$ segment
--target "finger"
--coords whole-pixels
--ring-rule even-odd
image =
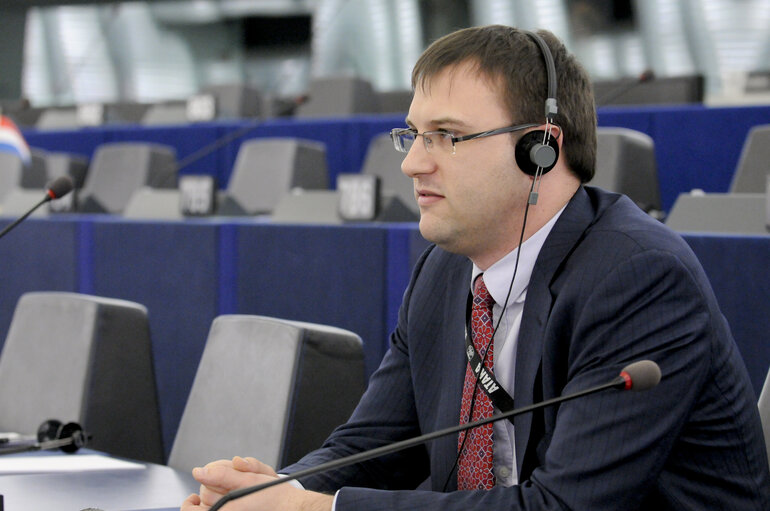
[[[236,470],[231,466],[227,466],[219,464],[210,464],[205,467],[193,469],[193,475],[201,484],[215,491],[221,490],[225,493],[235,489],[253,485],[275,478],[264,474],[258,474]]]
[[[229,491],[228,488],[214,486],[210,484],[206,484],[202,481],[196,477],[196,473],[201,473],[201,470],[207,471],[205,473],[207,473],[208,468],[217,467],[232,468],[232,460],[218,460],[209,463],[203,467],[197,467],[193,469],[192,474],[195,479],[202,484],[201,488],[207,486],[211,490],[223,495]]]
[[[181,506],[180,511],[195,511],[201,503],[200,497],[196,494],[192,494],[186,498],[183,502]]]
[[[199,492],[201,503],[207,506],[212,506],[225,495],[227,491],[219,489],[215,489],[208,487],[204,485],[201,485]]]
[[[262,462],[253,457],[243,457],[237,456],[232,459],[232,466],[237,470],[247,472],[251,472],[263,474],[275,477],[278,477],[273,467]]]

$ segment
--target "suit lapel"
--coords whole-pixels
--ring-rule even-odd
[[[517,408],[532,404],[537,399],[543,399],[541,390],[535,387],[542,360],[543,341],[553,299],[550,289],[550,285],[563,262],[574,248],[594,218],[593,208],[585,190],[581,185],[554,226],[538,256],[528,287],[519,336],[515,374],[514,401]],[[532,431],[532,413],[526,413],[515,418],[515,436],[517,467],[520,479],[529,478],[529,469],[526,474],[522,471],[525,458],[529,456],[526,449],[533,449],[537,445],[530,445],[530,439],[536,441],[543,431]]]

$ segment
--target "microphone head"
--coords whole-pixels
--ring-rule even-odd
[[[47,191],[47,193],[50,199],[57,199],[62,197],[71,191],[74,187],[73,182],[71,178],[67,176],[61,176],[49,184]]]
[[[624,390],[644,391],[656,386],[659,382],[661,378],[661,372],[659,366],[654,362],[650,360],[641,360],[628,365],[621,371],[620,376],[624,381]]]

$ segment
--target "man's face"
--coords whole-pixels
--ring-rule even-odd
[[[479,266],[486,268],[516,246],[530,183],[530,179],[517,168],[514,155],[515,139],[508,133],[456,143],[455,154],[435,148],[427,153],[422,138],[418,137],[402,164],[402,172],[413,179],[416,199],[421,212],[420,231],[425,238],[450,251],[468,256]],[[430,79],[423,87],[417,86],[406,122],[418,132],[444,130],[460,136],[508,126],[511,120],[497,85],[482,77],[470,64],[461,64],[446,69]]]

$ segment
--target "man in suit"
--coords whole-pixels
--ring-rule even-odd
[[[332,434],[323,447],[281,471],[287,473],[483,417],[496,410],[519,407],[606,383],[631,362],[646,358],[659,364],[663,377],[658,387],[643,393],[605,391],[385,456],[268,489],[233,502],[227,509],[508,510],[722,509],[759,511],[770,509],[770,478],[756,402],[743,362],[698,261],[681,238],[641,211],[626,197],[586,186],[594,172],[596,119],[589,77],[551,33],[534,34],[508,27],[492,26],[460,30],[433,43],[418,60],[413,73],[414,96],[407,118],[408,128],[392,132],[396,148],[408,151],[401,170],[413,180],[423,236],[434,243],[418,261],[405,294],[389,350],[352,417]],[[202,492],[186,499],[182,510],[206,509],[227,491],[272,480],[277,473],[252,458],[236,458],[193,470]]]

